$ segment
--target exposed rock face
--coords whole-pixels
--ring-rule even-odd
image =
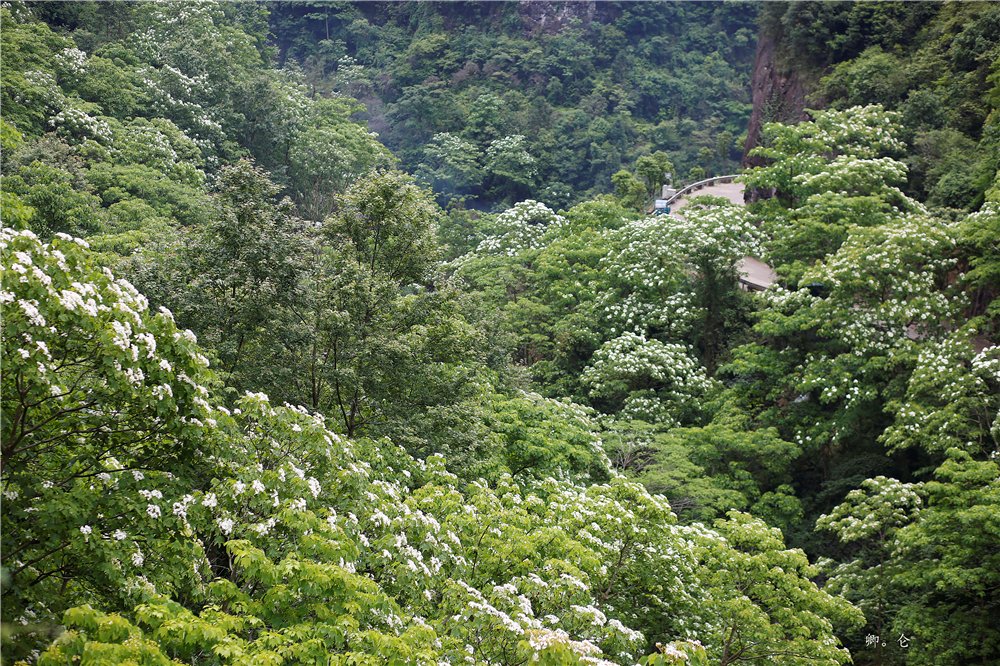
[[[802,79],[795,69],[782,66],[776,57],[777,44],[773,36],[761,33],[756,53],[751,82],[752,96],[752,110],[744,152],[741,163],[743,167],[757,166],[763,163],[761,159],[747,156],[751,149],[759,144],[763,125],[768,122],[796,122],[806,119],[804,111],[806,92]],[[757,193],[748,191],[748,197],[757,198]]]

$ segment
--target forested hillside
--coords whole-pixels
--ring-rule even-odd
[[[7,3],[1,5],[2,411],[0,426],[3,664],[492,664],[496,665],[993,664],[1000,656],[1000,133],[1000,6],[986,3],[194,3]],[[666,172],[678,183],[735,172],[746,138],[748,155],[738,183],[688,193],[650,215]],[[767,269],[764,284],[745,273],[749,264]]]
[[[283,62],[298,62],[313,90],[346,92],[365,102],[367,121],[404,165],[446,201],[465,201],[476,208],[534,198],[556,209],[610,189],[610,175],[656,149],[671,151],[680,177],[695,174],[733,172],[741,150],[749,109],[748,81],[754,42],[756,6],[750,3],[475,3],[305,3],[273,3],[271,25]]]
[[[783,94],[774,95],[759,105],[762,121],[799,116],[803,106],[845,108],[855,105],[877,103],[900,113],[900,139],[908,145],[902,160],[908,167],[907,193],[942,209],[976,210],[983,204],[985,191],[996,188],[996,168],[1000,155],[1000,120],[996,115],[998,80],[996,62],[1000,45],[1000,10],[994,2],[896,4],[883,3],[769,3],[761,9],[762,43],[774,43],[775,55],[766,65],[796,80]]]

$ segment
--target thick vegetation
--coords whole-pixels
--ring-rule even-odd
[[[986,5],[772,5],[763,10],[763,28],[801,52],[827,107],[797,125],[768,124],[741,181],[760,198],[746,207],[717,196],[690,197],[675,215],[644,216],[665,172],[728,172],[744,124],[753,6],[736,4],[447,4],[16,3],[2,6],[2,414],[1,437],[3,651],[6,661],[45,664],[704,664],[990,664],[1000,656],[1000,484],[1000,198],[993,128],[998,115],[996,12]],[[896,96],[874,87],[873,62],[919,63],[949,53],[934,84],[901,81]],[[778,282],[759,294],[739,288],[745,257],[773,265]],[[940,122],[910,107],[927,96]]]
[[[838,108],[877,103],[900,113],[898,138],[908,146],[902,160],[909,169],[906,192],[941,209],[976,210],[983,204],[987,190],[996,191],[996,174],[1000,161],[1000,119],[996,111],[998,78],[996,62],[1000,55],[1000,6],[989,2],[908,5],[863,2],[855,3],[770,3],[762,9],[762,26],[779,41],[781,61],[813,82],[810,103]]]
[[[608,189],[610,175],[656,149],[669,151],[681,173],[734,172],[749,111],[747,84],[754,45],[756,7],[748,3],[409,3],[303,3],[274,3],[272,21],[283,59],[299,62],[313,89],[343,91],[365,101],[368,120],[406,167],[447,201],[466,201],[476,206],[533,198],[558,208]]]

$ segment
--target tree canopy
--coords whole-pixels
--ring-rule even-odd
[[[997,11],[988,4],[383,3],[6,3],[1,7],[0,156],[2,357],[0,361],[0,641],[10,664],[356,664],[526,666],[994,663],[1000,656],[996,616],[1000,543],[1000,311]],[[733,173],[752,94],[763,133],[744,173],[653,210],[662,185]],[[799,93],[814,107],[795,123],[768,122]],[[797,79],[768,93],[760,80],[795,66]],[[757,16],[760,32],[755,90],[748,90]],[[745,275],[766,268],[766,285]]]

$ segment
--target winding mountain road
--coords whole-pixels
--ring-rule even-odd
[[[744,184],[732,181],[737,176],[724,176],[697,183],[681,190],[674,197],[669,200],[671,215],[675,215],[689,203],[690,198],[698,196],[711,196],[722,197],[737,205],[744,205]],[[740,276],[740,282],[743,287],[750,290],[763,290],[768,288],[777,280],[777,276],[771,267],[759,259],[752,257],[743,257],[737,265]]]
[[[702,196],[711,196],[722,197],[737,205],[744,205],[744,186],[742,183],[730,182],[717,182],[689,192],[682,190],[670,205],[672,214],[683,208],[688,203],[689,197]]]

